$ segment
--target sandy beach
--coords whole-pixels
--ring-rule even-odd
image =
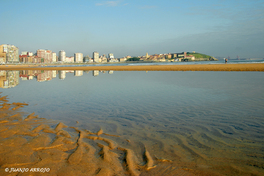
[[[24,69],[31,70],[103,70],[108,71],[106,70],[121,71],[264,71],[264,64],[262,63],[251,63],[249,64],[207,64],[185,65],[140,65],[134,66],[136,65],[120,66],[113,66],[109,65],[103,66],[73,66],[75,67],[64,65],[66,66],[60,66],[60,67],[52,65],[47,66],[33,65],[0,65],[0,70],[26,70]]]
[[[241,158],[231,159],[227,161],[222,155],[223,150],[217,150],[216,147],[223,147],[225,151],[228,145],[232,146],[232,150],[224,152],[232,154],[233,146],[219,139],[226,134],[220,133],[216,130],[209,133],[197,133],[197,136],[186,136],[182,139],[180,134],[184,134],[185,127],[181,127],[177,140],[180,141],[178,146],[171,146],[164,141],[157,141],[160,145],[151,146],[147,144],[147,139],[139,138],[141,131],[137,133],[136,137],[140,140],[140,146],[135,140],[126,138],[121,135],[112,134],[102,127],[105,126],[100,122],[100,128],[97,130],[84,129],[79,127],[81,123],[76,121],[76,125],[66,125],[60,121],[50,120],[55,118],[44,119],[46,117],[39,117],[33,112],[24,112],[22,108],[29,105],[27,103],[15,102],[9,102],[7,96],[0,96],[0,175],[103,175],[149,175],[153,176],[168,175],[221,175],[221,173],[229,175],[248,175],[253,172],[257,175],[262,172],[261,167],[261,162],[258,163],[254,161],[248,160],[242,165],[245,161]],[[103,70],[126,71],[264,71],[264,64],[210,64],[204,65],[171,65],[139,66],[108,66],[70,67],[54,67],[26,65],[1,65],[0,70]],[[163,146],[170,146],[175,150],[175,154],[170,157],[160,154],[168,151],[169,148]],[[253,165],[259,168],[252,171],[246,171]],[[206,139],[208,146],[205,145],[197,139]],[[190,147],[189,141],[199,147]],[[188,160],[184,159],[193,157],[198,161]],[[208,129],[200,125],[199,128]],[[213,132],[217,137],[211,136]],[[192,157],[187,156],[188,151]],[[207,152],[212,157],[207,157]],[[213,157],[216,152],[217,157]],[[236,163],[242,163],[241,166]]]
[[[183,175],[187,175],[202,174],[203,172],[193,170],[188,168],[186,164],[179,164],[178,161],[173,162],[164,158],[157,158],[145,147],[140,155],[136,154],[133,149],[129,147],[129,143],[134,141],[123,140],[123,145],[119,145],[114,139],[120,139],[120,136],[108,134],[102,129],[93,133],[87,129],[79,129],[73,126],[69,127],[63,123],[39,117],[33,113],[28,115],[20,110],[29,104],[23,103],[9,103],[6,96],[2,96],[0,100],[0,175],[72,175],[77,176],[86,175],[97,175],[101,176],[120,175],[158,175],[162,174]]]

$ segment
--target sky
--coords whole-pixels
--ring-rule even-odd
[[[0,0],[0,44],[9,44],[17,46],[20,54],[23,51],[36,52],[37,49],[48,49],[58,54],[59,50],[64,50],[67,56],[71,56],[79,52],[92,57],[92,52],[97,51],[101,55],[111,53],[117,58],[127,56],[139,56],[147,54],[174,53],[186,51],[194,51],[217,57],[248,58],[264,58],[264,0],[161,0],[115,0],[111,1],[97,0]]]

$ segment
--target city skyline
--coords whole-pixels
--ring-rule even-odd
[[[62,50],[66,51],[68,56],[72,56],[76,53],[83,53],[83,57],[89,54],[90,58],[95,50],[102,54],[113,53],[118,58],[129,55],[134,56],[141,56],[148,52],[149,54],[179,52],[184,51],[196,51],[200,53],[205,53],[217,57],[228,57],[235,58],[238,56],[241,58],[263,58],[264,52],[264,33],[263,29],[264,25],[264,2],[259,0],[223,1],[219,0],[207,1],[209,0],[199,1],[190,0],[183,2],[166,0],[164,1],[137,1],[120,0],[114,1],[102,1],[98,0],[84,1],[79,0],[75,1],[34,1],[30,0],[20,1],[13,0],[9,1],[0,1],[0,5],[4,7],[0,13],[1,26],[0,31],[0,43],[18,46],[20,51],[35,51],[42,48],[58,52]]]

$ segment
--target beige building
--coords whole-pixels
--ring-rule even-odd
[[[5,63],[6,61],[6,54],[7,53],[3,52],[3,49],[4,45],[0,45],[0,63]]]
[[[72,56],[70,57],[66,57],[64,61],[64,62],[69,63],[74,63],[74,57]]]
[[[52,55],[52,62],[57,62],[57,56],[55,52],[53,52]]]
[[[119,60],[120,62],[124,62],[128,59],[125,57],[121,58]]]
[[[99,53],[95,51],[94,53],[93,51],[93,56],[94,62],[97,62],[98,64],[99,60]]]
[[[17,47],[13,45],[3,44],[4,45],[0,45],[0,63],[18,63],[19,61],[19,49]]]
[[[41,62],[47,63],[51,63],[53,60],[53,55],[51,50],[38,49],[37,52],[37,57],[41,58]]]
[[[83,54],[81,53],[75,53],[74,56],[74,62],[77,63],[83,63]]]
[[[149,57],[148,53],[147,52],[145,57],[146,57],[147,60]]]
[[[195,60],[195,56],[191,55],[188,55],[184,58],[188,59]]]

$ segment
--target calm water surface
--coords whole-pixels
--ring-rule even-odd
[[[193,168],[210,170],[215,173],[231,175],[235,174],[242,175],[253,174],[260,175],[264,174],[264,75],[260,72],[158,72],[115,72],[111,71],[107,72],[92,71],[88,72],[77,71],[1,71],[1,87],[2,96],[8,95],[10,102],[25,102],[29,104],[23,111],[35,112],[38,116],[62,121],[66,124],[93,131],[97,131],[101,128],[108,133],[119,135],[133,142],[128,145],[138,149],[138,153],[143,152],[144,146],[148,146],[150,153],[160,158],[164,158],[183,163],[193,163]]]

